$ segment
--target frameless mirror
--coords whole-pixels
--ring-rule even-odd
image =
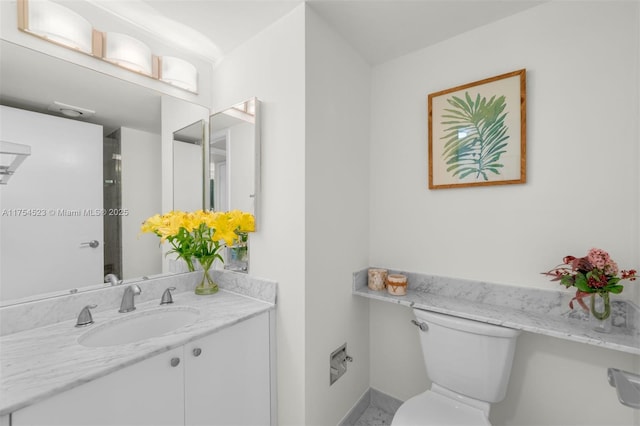
[[[203,165],[205,133],[206,128],[204,120],[199,120],[173,133],[173,210],[192,211],[203,209],[204,203],[204,163]]]
[[[15,110],[27,112],[27,118],[19,124],[14,119],[11,126],[1,126],[2,140],[11,127],[10,140],[22,144],[27,129],[37,128],[36,117],[47,117],[58,126],[62,123],[82,128],[99,128],[91,132],[92,144],[82,137],[72,140],[66,130],[57,127],[48,133],[41,126],[39,135],[31,143],[31,155],[23,162],[7,185],[0,185],[0,306],[104,287],[104,276],[111,272],[128,282],[163,273],[163,256],[156,237],[139,236],[141,222],[154,214],[162,212],[162,181],[166,171],[162,167],[162,142],[161,101],[166,94],[3,40],[0,44],[0,104]],[[86,107],[96,113],[73,119],[62,116],[55,101]],[[85,196],[76,197],[76,185],[90,183]],[[202,208],[202,164],[197,184],[200,188],[198,208]],[[196,105],[175,97],[176,108]],[[90,161],[80,150],[90,150],[96,161]],[[74,172],[72,166],[85,170],[91,177],[80,171]],[[90,264],[92,268],[85,274],[81,271]],[[206,129],[206,122],[200,121],[198,127]],[[200,119],[201,114],[184,122]],[[85,227],[85,221],[95,225]]]
[[[208,160],[205,164],[205,174],[209,178],[205,180],[206,208],[213,210],[225,211],[236,209],[252,213],[258,223],[258,210],[260,191],[260,102],[256,97],[216,113],[210,117],[209,143],[205,153]]]

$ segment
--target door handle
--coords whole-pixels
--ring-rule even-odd
[[[99,241],[95,240],[92,240],[88,242],[82,242],[80,245],[81,247],[86,246],[88,246],[92,248],[96,248],[100,245]]]

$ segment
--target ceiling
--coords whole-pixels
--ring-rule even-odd
[[[515,0],[306,0],[307,4],[331,26],[371,64],[376,65],[504,18],[540,4],[545,1]],[[201,33],[216,44],[223,56],[267,27],[301,4],[302,0],[148,0],[144,2],[164,15],[182,23]]]
[[[379,64],[506,17],[542,3],[544,1],[510,0],[358,0],[306,0],[307,4],[332,27],[372,65]],[[57,101],[88,108],[97,111],[96,115],[85,120],[105,126],[105,131],[127,126],[155,132],[159,127],[159,94],[143,90],[132,83],[125,84],[107,76],[93,73],[69,63],[32,51],[25,52],[3,42],[0,65],[0,100],[4,104],[47,113],[52,102]],[[204,51],[213,64],[300,5],[305,0],[88,0],[82,3],[75,0],[57,0],[75,8],[84,7],[87,14],[93,5],[103,11],[95,16],[95,20],[111,17],[115,14],[160,41],[164,39],[175,41],[181,36],[194,48],[209,43],[213,48]],[[168,27],[175,23],[174,31],[157,31],[159,22]],[[98,28],[106,28],[107,23],[99,22]],[[78,90],[78,82],[84,85]]]
[[[323,18],[372,65],[377,65],[496,21],[543,3],[545,1],[507,0],[377,0],[343,1],[309,0],[309,5]]]

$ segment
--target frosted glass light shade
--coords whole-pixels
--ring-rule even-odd
[[[123,34],[109,32],[105,34],[105,48],[104,59],[117,64],[125,68],[150,75],[152,74],[152,54],[150,48],[142,42],[130,36]]]
[[[77,49],[90,54],[92,51],[92,27],[91,23],[75,12],[65,7],[47,0],[33,0],[28,3],[27,30],[34,34],[51,40],[71,48]]]
[[[164,56],[161,60],[162,65],[160,79],[165,82],[192,92],[197,93],[197,70],[194,65],[182,59],[174,57]]]

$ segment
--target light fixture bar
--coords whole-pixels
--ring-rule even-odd
[[[159,57],[160,67],[160,80],[175,86],[192,92],[197,93],[198,83],[197,84],[198,75],[197,70],[194,65],[180,58],[168,56]]]
[[[92,33],[93,29],[91,23],[77,13],[61,5],[48,0],[33,0],[29,2],[25,0],[18,0],[18,25],[19,29],[59,45],[91,54],[92,50]]]
[[[152,54],[151,49],[143,42],[126,34],[100,31],[93,28],[92,24],[76,12],[50,0],[17,0],[18,27],[21,31],[52,43],[84,53],[126,69],[196,94],[198,89],[198,73],[196,67],[186,60],[170,56],[160,57]]]
[[[104,49],[103,59],[133,71],[151,75],[153,70],[151,50],[146,44],[132,37],[125,34],[109,32],[110,33],[103,33],[104,39],[103,45]]]

